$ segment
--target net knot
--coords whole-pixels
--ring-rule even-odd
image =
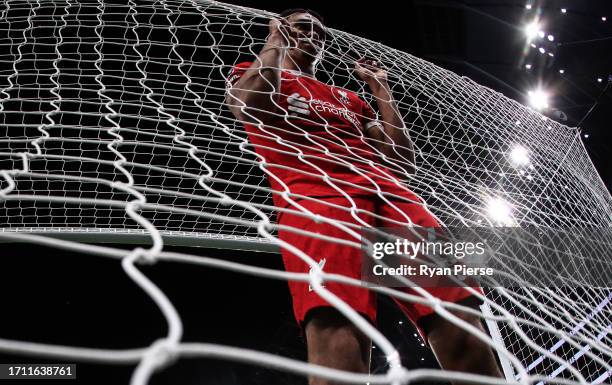
[[[140,264],[147,265],[151,265],[156,263],[157,261],[157,254],[149,250],[138,247],[133,250],[133,254],[134,253],[136,257],[135,262]]]
[[[442,304],[442,300],[439,298],[435,297],[430,301],[432,302],[432,306],[434,310],[442,310],[443,308]]]
[[[405,379],[407,374],[407,370],[399,364],[400,365],[392,365],[387,373],[387,376],[391,384],[401,384],[408,383],[403,379]]]
[[[234,204],[234,203],[231,197],[227,196],[223,196],[225,197],[221,198],[220,203],[223,206],[230,206]]]
[[[145,354],[145,359],[149,359],[152,360],[154,366],[158,368],[162,368],[167,366],[173,363],[177,360],[179,356],[177,351],[173,342],[166,340],[157,340],[150,347]]]
[[[268,222],[261,221],[258,227],[266,232],[271,232],[275,230],[274,225]]]

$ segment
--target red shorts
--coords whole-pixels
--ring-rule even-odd
[[[332,241],[322,240],[281,230],[278,235],[280,239],[291,244],[304,252],[320,264],[325,272],[345,275],[359,280],[362,274],[361,267],[362,251],[358,248],[340,244]],[[434,215],[423,206],[419,197],[406,191],[401,194],[412,201],[392,200],[397,209],[377,198],[351,197],[358,208],[377,214],[382,217],[407,223],[406,215],[414,224],[425,227],[439,227],[440,225]],[[376,294],[365,288],[333,282],[323,282],[326,288],[348,304],[355,310],[375,322],[376,318]],[[290,292],[293,300],[294,315],[301,326],[309,310],[319,307],[330,305],[310,289],[310,285],[306,282],[289,281]],[[283,212],[278,219],[279,224],[297,228],[359,243],[359,240],[334,225],[323,223],[317,223],[309,218]],[[348,211],[330,206],[324,203],[301,199],[298,203],[315,214],[351,223],[360,224]],[[428,305],[395,300],[400,308],[417,328],[422,337],[427,338],[420,321],[426,316],[434,314],[434,310]],[[439,299],[450,302],[464,301],[473,295],[464,287],[434,287],[424,289]],[[292,253],[282,249],[282,255],[286,271],[292,272],[309,273],[309,266]],[[396,227],[397,225],[375,218],[371,215],[360,213],[359,218],[370,225],[378,227]],[[350,202],[344,197],[318,198],[328,203],[351,208]],[[402,288],[406,293],[419,295],[410,288]],[[354,229],[358,234],[360,229]]]

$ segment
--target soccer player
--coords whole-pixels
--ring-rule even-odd
[[[361,59],[354,64],[354,73],[367,84],[378,106],[379,120],[373,109],[353,92],[318,81],[315,77],[315,67],[324,48],[325,34],[322,17],[307,9],[291,9],[280,14],[281,18],[270,20],[267,41],[254,61],[237,64],[228,78],[227,104],[234,116],[242,122],[256,151],[266,161],[266,169],[275,176],[268,178],[273,191],[284,192],[286,186],[293,195],[290,202],[281,194],[272,195],[277,207],[298,206],[312,213],[357,225],[392,226],[368,215],[353,216],[348,208],[355,207],[388,219],[424,227],[440,227],[439,221],[426,209],[420,198],[394,181],[390,169],[372,166],[383,159],[395,169],[402,163],[406,172],[414,172],[415,158],[413,147],[387,81],[386,71],[375,60]],[[368,373],[371,342],[358,329],[303,282],[289,282],[295,316],[305,334],[309,362],[338,369]],[[491,348],[476,337],[441,317],[426,305],[396,301],[429,344],[443,369],[501,377]],[[361,275],[361,250],[346,245],[279,230],[279,237],[317,260],[325,272],[341,274],[359,279]],[[374,323],[376,314],[375,294],[364,288],[325,281],[325,287]],[[285,212],[278,215],[278,223],[340,239],[356,240],[336,226]],[[427,288],[429,292],[440,299],[477,307],[480,301],[463,287],[448,288]],[[283,260],[287,271],[308,273],[309,267],[295,255],[283,249]],[[483,329],[479,318],[463,312],[454,312],[457,317],[479,329]],[[386,204],[380,195],[391,192],[392,205]],[[326,384],[330,383],[319,378],[310,378],[310,384]]]

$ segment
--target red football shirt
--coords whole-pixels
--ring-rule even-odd
[[[341,190],[352,196],[375,196],[375,192],[366,191],[363,187],[377,191],[376,184],[383,191],[397,191],[398,187],[390,178],[391,172],[380,165],[381,159],[364,139],[363,131],[378,123],[375,113],[370,106],[353,92],[342,88],[325,84],[312,77],[289,71],[283,71],[281,75],[280,97],[278,103],[282,112],[265,125],[243,124],[257,153],[265,159],[267,169],[288,187],[290,192],[311,197],[341,196]],[[252,62],[244,62],[235,66],[228,79],[228,87],[234,85],[250,66]],[[273,190],[285,191],[284,187],[273,177],[267,177]],[[273,199],[277,206],[286,207],[287,203],[281,196],[274,194]],[[328,180],[328,176],[339,180]]]

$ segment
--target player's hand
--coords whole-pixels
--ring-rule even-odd
[[[355,63],[354,70],[358,77],[365,82],[370,85],[377,85],[385,83],[387,80],[387,71],[383,68],[382,63],[374,59],[362,58]]]
[[[289,23],[284,19],[276,19],[272,18],[269,23],[269,34],[267,40],[268,42],[279,46],[283,48],[289,48],[297,46],[298,38],[298,31],[291,27]]]

